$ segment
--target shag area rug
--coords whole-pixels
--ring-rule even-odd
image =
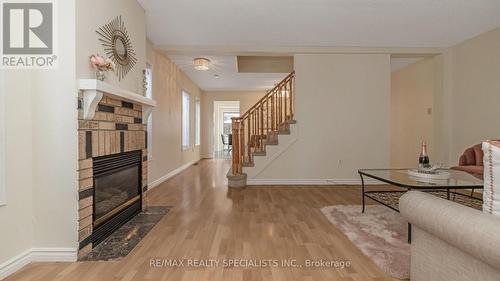
[[[358,205],[337,205],[322,208],[321,210],[328,220],[343,232],[353,244],[363,252],[368,257],[384,272],[390,276],[400,279],[409,279],[410,275],[410,246],[407,242],[407,224],[403,219],[400,214],[384,206],[366,206],[365,213],[361,213],[362,207]]]

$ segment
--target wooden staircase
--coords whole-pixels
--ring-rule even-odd
[[[295,74],[293,71],[279,83],[244,114],[240,117],[232,118],[233,142],[232,166],[227,175],[230,187],[242,187],[246,186],[246,175],[243,171],[244,167],[254,167],[254,157],[266,156],[266,145],[279,145],[278,136],[290,134],[290,124],[295,124],[294,115],[294,83]]]

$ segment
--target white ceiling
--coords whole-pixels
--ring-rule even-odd
[[[236,56],[232,55],[224,56],[203,56],[211,60],[209,71],[198,71],[193,68],[193,58],[200,56],[198,53],[192,55],[169,55],[170,59],[186,73],[202,90],[209,91],[227,91],[234,90],[238,91],[245,90],[268,90],[274,87],[275,84],[284,78],[288,74],[270,73],[238,73]],[[215,74],[219,75],[219,79],[214,77]]]
[[[183,45],[191,46],[224,45],[307,46],[345,46],[368,47],[447,47],[484,32],[500,26],[500,0],[236,0],[212,0],[208,1],[190,0],[138,0],[146,10],[148,37],[157,45]]]
[[[431,48],[448,47],[500,26],[500,0],[212,0],[208,1],[190,0],[138,0],[146,11],[148,37],[157,47],[167,50],[171,59],[185,71],[188,76],[204,90],[245,90],[268,89],[286,75],[282,74],[248,73],[237,73],[236,54],[244,54],[244,50],[256,46],[270,50],[278,50],[290,47],[299,48],[352,47]],[[208,57],[214,62],[214,68],[208,71],[195,71],[192,67],[192,59],[199,56]],[[392,62],[393,71],[414,62],[413,59]],[[211,49],[224,50],[211,53]],[[219,74],[220,78],[216,79],[213,74]],[[171,50],[183,50],[178,52]]]

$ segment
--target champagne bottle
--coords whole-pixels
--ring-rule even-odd
[[[427,144],[424,140],[422,143],[420,156],[419,157],[419,168],[426,168],[430,167],[430,162],[427,151]]]

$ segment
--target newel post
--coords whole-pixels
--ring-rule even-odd
[[[233,175],[240,174],[242,173],[242,155],[241,150],[242,152],[241,145],[241,129],[242,131],[241,124],[241,120],[243,120],[239,117],[233,117],[232,120],[232,171]]]

